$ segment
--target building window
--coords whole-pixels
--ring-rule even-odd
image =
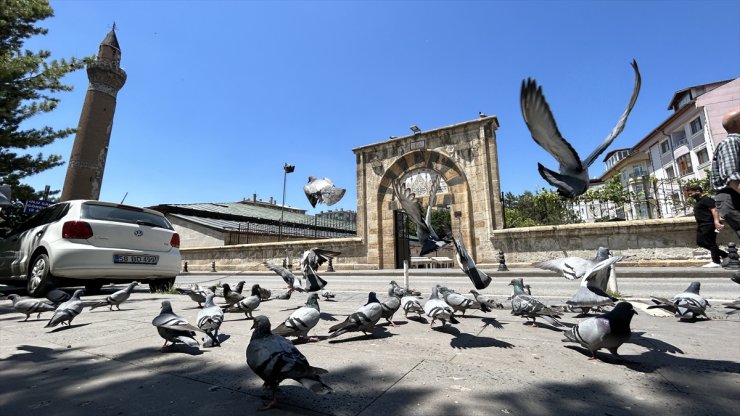
[[[676,159],[680,176],[684,176],[693,173],[693,168],[691,162],[690,154],[685,154]]]
[[[674,149],[684,145],[688,145],[688,140],[687,140],[685,131],[682,129],[671,134],[671,137],[674,145]]]
[[[670,145],[668,140],[664,141],[660,144],[661,149],[661,153],[668,153],[670,150]]]
[[[666,175],[669,179],[675,177],[675,172],[673,166],[672,166],[665,168]]]
[[[703,148],[697,152],[697,156],[699,165],[703,165],[709,162],[710,161],[707,149]]]
[[[702,130],[702,123],[700,117],[695,118],[692,122],[691,120],[690,126],[691,134],[693,135],[697,133]]]

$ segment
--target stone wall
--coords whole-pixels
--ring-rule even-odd
[[[180,235],[181,247],[218,247],[224,245],[224,236],[222,231],[211,228],[190,222],[171,215],[165,215],[173,226],[174,230]]]

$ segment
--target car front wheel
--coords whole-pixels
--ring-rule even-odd
[[[175,277],[171,278],[168,278],[153,280],[149,282],[150,291],[153,293],[156,292],[167,292],[171,289],[175,282]]]
[[[43,253],[36,256],[32,261],[28,274],[27,291],[31,297],[41,297],[45,295],[51,283],[53,278],[50,272],[50,267],[51,265],[47,254]]]

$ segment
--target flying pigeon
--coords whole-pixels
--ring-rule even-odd
[[[460,269],[469,277],[476,289],[481,290],[485,288],[490,284],[492,279],[484,272],[478,269],[475,263],[468,253],[462,241],[462,235],[458,238],[453,238],[453,241],[456,252],[455,256]]]
[[[307,292],[317,291],[326,286],[327,282],[320,277],[317,273],[319,266],[326,262],[331,258],[338,256],[340,252],[333,251],[316,248],[312,248],[303,252],[300,262],[300,266],[305,282],[301,282],[301,287]]]
[[[409,312],[416,313],[421,317],[424,312],[423,307],[416,296],[405,296],[401,298],[401,307],[404,311],[404,316],[407,317]]]
[[[596,359],[595,352],[602,348],[607,348],[615,357],[622,358],[617,352],[618,348],[625,342],[629,340],[631,333],[630,325],[633,315],[637,314],[630,302],[620,302],[612,310],[597,317],[592,317],[580,322],[564,333],[566,339],[561,340],[564,342],[575,342],[580,344],[591,352],[592,356],[590,359]]]
[[[261,297],[260,286],[257,284],[253,284],[251,291],[251,296],[245,297],[231,305],[224,308],[223,311],[228,313],[239,312],[243,312],[248,319],[252,319],[253,317],[252,312],[260,305],[261,301]],[[227,287],[226,283],[224,286]]]
[[[431,318],[430,327],[432,327],[434,322],[438,319],[442,322],[443,327],[447,321],[453,324],[458,324],[459,322],[455,317],[453,308],[443,300],[439,298],[437,286],[433,286],[430,297],[423,306],[424,313]]]
[[[707,319],[710,319],[706,314],[705,310],[709,303],[699,294],[701,283],[697,281],[691,283],[685,291],[676,295],[669,301],[665,299],[657,297],[651,297],[655,305],[648,306],[647,309],[656,308],[664,309],[674,313],[675,317],[685,320],[694,320],[702,316]]]
[[[520,283],[521,279],[512,279],[509,285],[513,286],[515,294],[511,300],[512,309],[511,313],[512,315],[525,317],[526,320],[525,325],[529,325],[529,319],[532,318],[532,326],[536,326],[536,319],[541,318],[545,320],[550,324],[554,326],[563,326],[561,322],[557,319],[562,317],[556,312],[531,295],[524,294],[524,289]]]
[[[492,310],[493,308],[499,309],[503,309],[503,304],[496,302],[494,298],[486,295],[480,294],[477,290],[473,289],[470,292],[478,303],[487,307]]]
[[[204,338],[204,346],[211,345],[221,346],[218,340],[218,333],[221,325],[224,319],[224,314],[221,308],[214,303],[213,299],[215,295],[214,293],[208,293],[206,296],[205,307],[199,311],[196,320],[196,324],[210,339],[211,343],[209,343]]]
[[[482,305],[477,301],[464,296],[463,295],[443,286],[437,285],[438,293],[442,295],[445,302],[452,307],[455,312],[462,312],[462,316],[465,316],[466,309],[479,309],[485,312],[489,312],[492,310],[485,305]]]
[[[315,393],[320,394],[332,393],[332,389],[321,381],[319,375],[328,373],[323,369],[311,366],[304,355],[289,341],[283,337],[272,333],[269,319],[263,315],[258,315],[254,320],[252,327],[254,331],[246,350],[246,358],[248,366],[264,381],[264,387],[272,390],[272,400],[265,406],[265,410],[277,406],[277,390],[280,383],[286,379],[294,379]]]
[[[177,288],[175,289],[178,293],[186,295],[190,297],[194,302],[198,303],[198,307],[202,309],[202,303],[204,303],[206,298],[207,293],[210,292],[215,294],[216,290],[216,286],[211,286],[205,289],[201,287],[196,283],[193,283],[189,289],[183,288]]]
[[[416,231],[418,240],[422,245],[419,256],[423,256],[446,246],[449,242],[440,239],[431,225],[430,221],[421,218],[421,211],[415,195],[412,191],[399,181],[394,181],[392,185],[394,193],[400,204],[403,209],[416,226]],[[438,180],[432,181],[432,188],[430,191],[430,198],[435,194],[438,184]],[[432,199],[430,199],[430,208]],[[431,215],[430,213],[427,218]]]
[[[399,286],[392,291],[393,294],[385,301],[381,303],[382,310],[381,317],[387,320],[391,326],[396,327],[397,325],[393,321],[393,316],[400,308],[401,304],[401,300],[404,290]],[[391,285],[396,282],[391,281]]]
[[[520,101],[522,114],[525,122],[535,142],[542,147],[559,162],[559,173],[546,168],[538,162],[538,169],[540,174],[548,183],[557,188],[559,195],[572,198],[585,193],[589,185],[588,167],[607,149],[612,142],[624,129],[628,116],[634,106],[640,90],[641,78],[635,59],[631,63],[635,74],[635,81],[631,97],[627,107],[611,132],[593,152],[586,159],[581,160],[578,154],[569,142],[561,136],[549,106],[544,97],[541,86],[538,86],[535,80],[530,78],[522,82]]]
[[[327,338],[333,338],[346,333],[360,331],[367,335],[367,331],[372,331],[375,325],[381,317],[382,313],[382,307],[377,297],[375,292],[369,292],[367,303],[359,308],[353,313],[347,317],[344,321],[329,328],[330,335]]]
[[[300,339],[306,339],[310,342],[314,342],[320,340],[316,337],[308,337],[308,332],[316,326],[320,319],[320,310],[317,293],[310,293],[304,306],[293,312],[285,321],[272,331],[273,334],[285,337],[294,336]]]
[[[308,176],[308,184],[304,186],[304,191],[312,207],[315,207],[317,203],[323,203],[329,206],[333,205],[341,200],[345,193],[346,189],[336,187],[330,179],[328,178],[319,179],[313,176]]]
[[[70,299],[71,295],[64,291],[55,288],[47,292],[46,297],[47,299],[56,305],[58,305]]]
[[[90,310],[92,310],[98,307],[109,306],[109,309],[111,312],[114,305],[120,312],[120,304],[129,298],[134,287],[138,285],[138,282],[133,282],[129,284],[128,283],[127,287],[112,294],[108,296],[103,300],[91,305]]]
[[[175,343],[179,342],[191,347],[197,348],[199,344],[195,338],[196,332],[204,332],[199,328],[192,325],[185,319],[175,314],[172,309],[171,304],[169,300],[165,300],[161,302],[161,309],[160,314],[153,319],[152,325],[156,327],[159,334],[165,341],[160,350],[164,348],[168,342]]]
[[[12,294],[7,296],[13,303],[13,307],[16,311],[27,315],[23,322],[27,321],[31,314],[37,313],[37,319],[39,319],[42,312],[55,311],[57,307],[49,302],[43,300],[32,298],[23,298],[18,295]]]
[[[285,283],[287,284],[289,291],[298,290],[296,291],[302,292],[305,290],[300,286],[301,282],[299,278],[298,280],[296,277],[291,270],[285,268],[274,264],[268,261],[264,261],[266,262],[260,263],[270,270],[281,276]],[[298,285],[296,285],[296,279],[298,281]]]
[[[80,299],[80,295],[85,292],[81,289],[77,289],[68,301],[64,302],[57,307],[52,317],[45,327],[54,327],[65,322],[69,326],[74,318],[81,313],[83,309],[83,305]]]

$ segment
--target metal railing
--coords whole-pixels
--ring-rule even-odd
[[[356,223],[333,219],[310,217],[302,221],[282,221],[282,234],[279,221],[259,222],[240,222],[237,227],[225,227],[224,240],[225,245],[273,242],[279,241],[282,235],[283,240],[338,238],[345,237],[351,237],[356,235]]]

